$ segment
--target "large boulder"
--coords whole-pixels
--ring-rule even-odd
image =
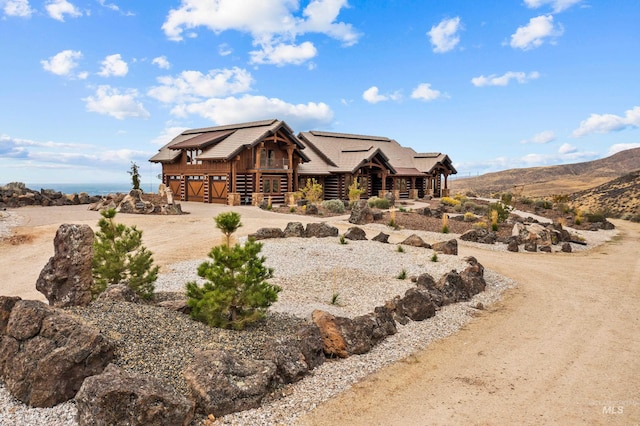
[[[319,223],[308,223],[306,227],[305,234],[306,237],[315,237],[319,238],[330,237],[337,237],[339,232],[337,228],[330,225],[324,222]]]
[[[312,314],[312,321],[318,328],[320,332],[324,352],[326,356],[345,358],[349,356],[346,342],[340,330],[336,321],[336,317],[327,312],[319,310],[314,310]]]
[[[265,346],[265,358],[273,362],[276,366],[275,381],[282,384],[294,383],[302,379],[308,373],[309,368],[301,349],[296,339],[288,338],[280,338],[268,342]]]
[[[396,301],[396,315],[407,317],[414,321],[421,321],[434,316],[436,311],[436,306],[433,302],[429,293],[426,289],[419,287],[412,287],[406,291],[404,297],[403,297]]]
[[[344,235],[345,238],[351,240],[367,240],[366,236],[366,232],[362,229],[358,227],[355,226],[353,227],[348,228]]]
[[[427,243],[419,236],[415,234],[412,234],[400,243],[398,244],[416,247],[429,248],[431,248],[431,245]]]
[[[87,225],[63,224],[58,228],[54,240],[54,254],[42,270],[36,282],[36,289],[45,295],[50,305],[57,307],[65,307],[79,305],[88,305],[91,300],[91,288],[93,284],[92,271],[93,248],[94,234],[91,228]]]
[[[362,225],[373,222],[373,216],[372,211],[368,204],[367,200],[359,200],[354,203],[351,209],[351,213],[348,221],[353,224]]]
[[[432,249],[437,252],[448,255],[458,255],[458,244],[456,239],[451,239],[449,240],[432,244]]]
[[[268,239],[279,238],[283,238],[285,235],[283,231],[279,228],[275,227],[266,227],[259,229],[254,233],[249,236],[257,240]]]
[[[319,328],[314,324],[309,324],[299,329],[296,334],[296,338],[299,346],[309,370],[311,370],[323,364],[325,360],[325,356],[323,350],[322,337]]]
[[[388,240],[390,236],[389,234],[386,234],[382,232],[379,233],[379,234],[372,238],[372,242],[373,241],[384,243],[388,243]]]
[[[178,392],[170,385],[163,380],[158,378],[130,372],[126,372],[113,364],[109,364],[101,374],[86,378],[75,398],[78,413],[77,419],[79,426],[92,425],[114,425],[118,424],[136,426],[156,425],[160,426],[189,425],[194,415],[194,403]]]
[[[485,290],[486,288],[486,282],[484,278],[484,266],[478,262],[476,258],[472,256],[469,256],[464,259],[469,265],[460,273],[464,286],[468,291],[468,296],[469,298]]]
[[[26,404],[38,407],[51,407],[75,397],[85,378],[100,373],[113,358],[114,346],[97,329],[82,322],[63,311],[34,300],[17,300],[0,296],[0,319],[7,318],[6,327],[1,320],[0,329],[4,330],[0,337],[0,376],[9,392],[15,397]]]
[[[305,230],[304,225],[300,222],[289,222],[286,226],[284,230],[284,236],[287,237],[304,237],[305,235]]]
[[[397,333],[392,311],[387,307],[377,307],[373,313],[355,317],[352,319],[344,317],[336,317],[326,312],[317,310],[313,312],[312,319],[319,329],[322,337],[324,353],[328,356],[335,356],[343,358],[356,354],[362,354],[368,352],[380,341],[389,335]]]
[[[192,397],[196,404],[196,412],[206,416],[212,414],[217,417],[231,413],[259,407],[262,400],[269,390],[276,374],[276,366],[272,361],[260,360],[251,360],[229,352],[218,350],[200,350],[195,353],[194,360],[185,370],[183,374]]]

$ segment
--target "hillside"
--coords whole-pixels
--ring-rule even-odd
[[[521,195],[541,197],[556,194],[568,194],[580,191],[584,191],[605,184],[614,179],[640,169],[640,148],[635,148],[617,153],[609,157],[588,162],[562,165],[530,168],[513,169],[482,175],[478,177],[455,179],[450,182],[451,193],[464,192],[473,192],[479,195],[488,195],[492,193],[509,191]]]
[[[609,217],[629,219],[636,221],[640,221],[640,170],[638,170],[593,188],[575,193],[570,196],[572,206],[579,208],[580,210],[594,212],[603,212]]]

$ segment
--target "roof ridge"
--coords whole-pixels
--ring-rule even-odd
[[[241,123],[202,128],[195,129],[185,130],[182,134],[186,135],[191,134],[225,130],[236,130],[244,128],[258,127],[267,126],[271,125],[278,121],[278,119],[269,119],[265,120],[257,121]]]
[[[392,140],[386,137],[365,135],[343,133],[339,133],[323,131],[317,131],[313,130],[308,132],[315,136],[328,137],[340,138],[349,139],[356,139],[378,141],[389,142]]]

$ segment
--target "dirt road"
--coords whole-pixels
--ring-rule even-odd
[[[640,225],[621,221],[615,221],[622,234],[614,240],[589,252],[569,254],[510,254],[463,248],[460,255],[474,255],[486,267],[517,280],[520,286],[508,292],[503,300],[489,309],[458,333],[407,359],[377,373],[348,392],[318,407],[304,420],[310,425],[406,425],[471,424],[486,425],[509,424],[593,424],[638,425],[640,421],[640,249]]]

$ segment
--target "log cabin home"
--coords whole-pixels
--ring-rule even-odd
[[[186,130],[160,149],[149,161],[162,164],[162,181],[182,201],[197,201],[207,203],[221,203],[233,205],[246,204],[260,204],[264,198],[271,197],[273,203],[284,203],[286,194],[297,192],[298,168],[301,163],[309,161],[308,157],[302,152],[303,146],[285,122],[273,119],[232,125]]]
[[[356,178],[364,192],[361,197],[383,196],[391,191],[397,199],[415,199],[430,196],[440,197],[449,195],[448,182],[449,175],[457,173],[449,157],[441,153],[417,153],[413,149],[401,146],[397,141],[385,137],[315,131],[298,133],[298,137],[306,148],[305,153],[312,160],[299,166],[300,179],[313,178],[323,185],[325,199],[348,199],[349,187]]]
[[[295,192],[309,179],[316,179],[324,188],[324,199],[348,199],[348,187],[356,178],[365,191],[361,197],[382,196],[392,191],[397,199],[448,196],[447,176],[457,173],[448,156],[440,153],[416,153],[413,149],[404,147],[394,140],[382,137],[316,131],[302,132],[297,137],[285,122],[275,119],[247,123],[186,130],[160,149],[149,161],[162,164],[162,181],[180,200],[234,205],[247,204],[259,205],[266,199],[278,204],[292,204]]]

